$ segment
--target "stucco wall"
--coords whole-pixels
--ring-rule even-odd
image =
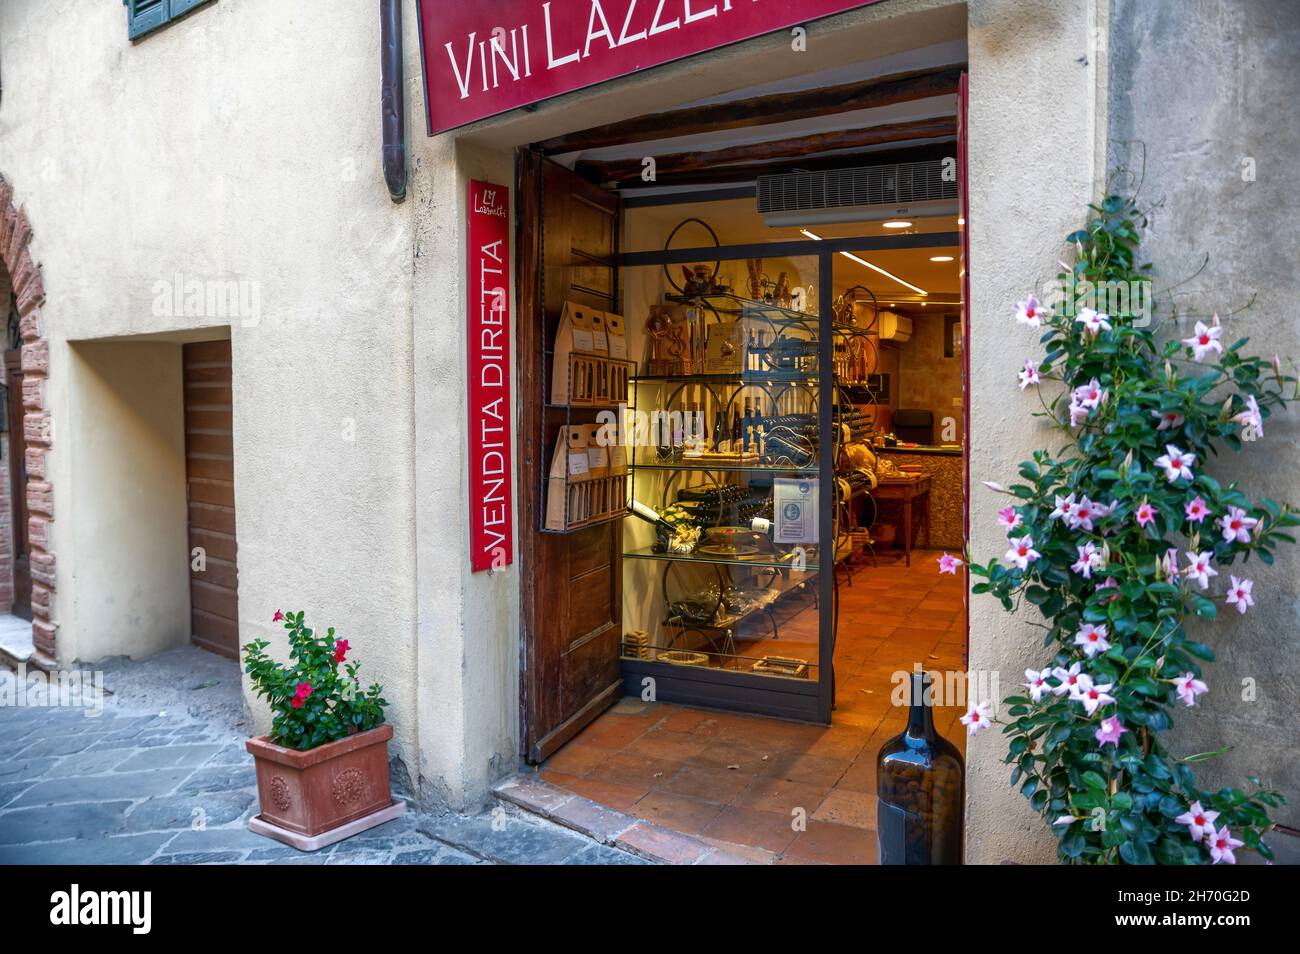
[[[1105,75],[1098,68],[1102,34],[1095,32],[1100,4],[1091,0],[970,0],[968,18],[970,61],[970,219],[971,457],[970,544],[975,559],[987,560],[1005,550],[1005,541],[992,516],[1003,500],[982,488],[981,481],[1012,481],[1017,462],[1026,459],[1046,436],[1028,415],[1037,407],[1016,390],[1016,372],[1028,356],[1040,354],[1037,333],[1013,322],[1014,303],[1052,277],[1065,250],[1061,238],[1079,226],[1098,179],[1099,91]],[[1004,764],[1005,738],[987,731],[968,743],[967,861],[977,863],[1052,861],[1054,840],[1020,794],[1008,786],[1010,768]],[[1041,633],[1003,611],[994,599],[975,597],[970,602],[970,670],[997,672],[1005,695],[1027,667],[1041,668]]]
[[[63,565],[60,590],[72,595],[58,607],[70,638],[76,635],[76,658],[91,662],[112,655],[142,656],[187,643],[191,635],[186,522],[185,451],[180,344],[88,342],[72,347],[69,383],[75,397],[75,411],[64,430],[72,478],[59,503],[66,506],[74,550],[84,558]]]
[[[53,545],[61,573],[54,601],[62,659],[120,651],[92,613],[73,612],[88,578],[68,569],[106,555],[74,526],[81,512],[66,488],[82,487],[100,464],[91,449],[76,457],[66,439],[85,423],[86,400],[70,351],[70,341],[230,325],[233,339],[234,437],[241,640],[283,634],[269,622],[276,608],[304,608],[312,621],[350,639],[364,675],[383,681],[397,733],[393,752],[416,764],[415,586],[411,322],[412,204],[392,205],[380,172],[379,21],[374,2],[305,4],[266,0],[220,0],[132,44],[120,2],[10,0],[0,6],[0,52],[5,90],[0,108],[0,167],[36,229],[31,252],[42,263],[47,299],[41,313],[52,351],[48,400],[56,430],[50,477],[58,502]],[[178,283],[242,282],[243,308],[169,315],[164,293]],[[414,88],[420,71],[413,1],[406,8],[406,68]],[[104,418],[105,440],[128,426],[125,417]],[[417,103],[407,127],[417,136],[423,125]]]
[[[1254,307],[1226,319],[1228,341],[1249,335],[1251,351],[1293,358],[1300,354],[1298,250],[1300,246],[1300,196],[1295,183],[1296,156],[1300,154],[1300,126],[1295,119],[1300,93],[1300,7],[1291,0],[1255,0],[1251,2],[1112,0],[1110,129],[1113,165],[1139,171],[1145,158],[1143,194],[1155,207],[1143,252],[1154,265],[1157,291],[1193,276],[1208,253],[1207,268],[1178,291],[1179,311],[1228,314],[1255,298]],[[1294,640],[1300,621],[1300,556],[1290,547],[1269,568],[1255,561],[1232,568],[1254,579],[1256,606],[1243,618],[1229,611],[1218,624],[1198,623],[1196,637],[1217,648],[1218,661],[1205,667],[1211,691],[1195,710],[1175,712],[1174,749],[1187,754],[1233,745],[1231,753],[1197,767],[1204,784],[1247,786],[1246,776],[1255,775],[1287,795],[1292,804],[1276,813],[1277,820],[1300,827],[1300,749],[1295,712],[1300,675]],[[1300,430],[1295,409],[1266,422],[1264,439],[1214,463],[1219,480],[1239,480],[1250,495],[1300,503]],[[1300,861],[1298,840],[1277,835],[1272,841],[1282,860]],[[1156,317],[1171,314],[1165,298]]]

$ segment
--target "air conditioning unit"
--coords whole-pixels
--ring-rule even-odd
[[[910,340],[913,332],[913,322],[911,318],[888,311],[881,311],[878,316],[879,336],[882,341],[888,341],[900,344]]]
[[[918,162],[760,176],[755,180],[758,209],[768,227],[801,226],[812,224],[958,215],[958,193],[955,178],[946,177],[944,160]]]

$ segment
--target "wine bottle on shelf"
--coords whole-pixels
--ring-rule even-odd
[[[733,453],[738,452],[741,448],[741,441],[742,437],[741,428],[741,422],[739,409],[733,402],[732,411],[731,434],[731,450]]]
[[[742,420],[742,448],[744,453],[748,454],[751,448],[753,432],[753,419],[750,399],[746,397],[744,405],[744,414]]]
[[[720,406],[715,413],[714,426],[714,450],[718,453],[726,453],[729,449],[730,443],[727,434],[727,429],[725,412]]]
[[[753,427],[755,451],[761,456],[765,453],[765,441],[766,423],[763,415],[761,399],[756,399],[755,404]]]

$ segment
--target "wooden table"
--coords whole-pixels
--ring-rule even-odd
[[[903,478],[891,477],[881,478],[872,495],[877,501],[894,500],[902,503],[904,517],[903,524],[903,535],[906,565],[910,567],[910,555],[912,547],[913,501],[922,500],[922,517],[924,532],[924,544],[928,549],[930,540],[930,476],[922,475],[916,478]]]

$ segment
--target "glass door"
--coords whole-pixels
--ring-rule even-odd
[[[624,519],[622,665],[627,690],[649,698],[829,723],[833,684],[830,661],[834,638],[835,489],[831,478],[839,431],[832,424],[834,343],[821,307],[827,255],[764,255],[757,245],[750,255],[707,263],[666,261],[622,268],[622,322],[629,358],[637,363],[618,431],[627,464],[631,516]]]

